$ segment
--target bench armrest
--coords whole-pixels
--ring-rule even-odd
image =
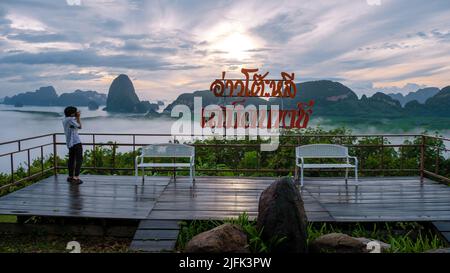
[[[302,166],[304,163],[304,158],[302,157],[296,157],[296,165],[299,165],[299,159],[300,159]]]
[[[136,166],[135,164],[136,167],[139,163],[139,159],[141,159],[141,164],[142,162],[143,156],[139,155],[135,157],[135,162]]]
[[[349,159],[353,159],[355,163],[356,167],[358,164],[358,160],[356,156],[350,156],[346,157]]]

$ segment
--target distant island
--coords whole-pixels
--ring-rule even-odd
[[[109,112],[128,113],[145,113],[156,116],[158,115],[157,111],[159,107],[159,103],[151,103],[148,101],[140,101],[136,93],[132,82],[128,76],[124,74],[121,74],[113,80],[108,93],[105,110]]]
[[[70,105],[79,106],[87,106],[93,109],[106,104],[107,95],[99,93],[95,91],[88,91],[76,90],[71,93],[64,93],[58,96],[54,87],[52,86],[48,86],[46,87],[42,87],[33,92],[27,92],[18,94],[11,97],[5,97],[2,103],[8,105],[13,105],[17,107],[28,106],[66,106]]]

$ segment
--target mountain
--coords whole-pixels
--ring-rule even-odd
[[[437,116],[450,116],[450,86],[447,86],[438,92],[437,94],[430,98],[426,100],[425,104],[425,108],[428,114],[431,114]]]
[[[105,94],[101,94],[95,91],[87,91],[77,90],[71,93],[64,93],[60,95],[57,101],[57,105],[64,106],[70,105],[81,106],[88,106],[92,102],[96,103],[98,105],[105,105],[106,103],[106,96]]]
[[[48,86],[46,87],[42,87],[37,90],[33,92],[20,93],[11,97],[5,97],[3,103],[9,105],[22,105],[45,106],[53,106],[57,105],[58,96],[53,86]]]
[[[305,82],[296,84],[297,88],[297,93],[295,98],[272,98],[268,101],[256,97],[246,98],[245,105],[252,104],[258,105],[261,104],[280,105],[280,109],[297,109],[297,103],[307,103],[314,99],[313,116],[376,118],[396,118],[416,116],[420,115],[433,116],[450,116],[450,86],[443,89],[433,96],[427,99],[424,105],[417,100],[408,101],[403,108],[401,102],[389,95],[379,92],[370,97],[363,95],[361,99],[349,88],[340,83],[326,80]],[[193,98],[196,96],[202,97],[202,101],[203,107],[210,104],[231,104],[232,101],[241,100],[238,98],[226,98],[225,103],[223,98],[214,96],[209,90],[204,90],[181,94],[178,98],[166,107],[164,113],[168,115],[175,105],[183,104],[188,106],[192,111],[193,107]],[[420,97],[424,94],[428,95],[436,91],[432,88],[427,88],[418,91],[408,97]]]
[[[297,93],[296,97],[292,99],[288,98],[272,98],[270,101],[271,104],[278,104],[281,109],[297,109],[297,104],[301,102],[307,104],[310,100],[314,100],[313,115],[318,115],[325,116],[329,115],[348,116],[366,115],[366,110],[360,103],[356,94],[352,90],[341,83],[327,80],[321,80],[319,81],[310,81],[297,84]]]
[[[132,82],[128,76],[124,74],[120,74],[119,76],[114,79],[109,89],[106,104],[105,110],[109,112],[128,113],[146,113],[149,111],[157,111],[154,109],[158,109],[158,104],[153,104],[147,101],[140,101],[136,93]]]
[[[184,93],[178,96],[176,100],[169,104],[163,111],[164,114],[170,114],[171,110],[177,105],[187,105],[192,111],[194,108],[194,97],[202,97],[202,106],[204,107],[207,105],[215,104],[218,105],[228,105],[234,102],[241,102],[245,105],[251,104],[256,106],[261,105],[265,105],[269,103],[265,100],[257,97],[239,98],[233,97],[234,98],[226,97],[217,97],[209,90],[203,90],[199,91],[195,91],[192,93]]]
[[[297,103],[302,102],[307,102],[311,100],[315,100],[315,107],[324,108],[329,106],[338,102],[347,101],[357,101],[358,99],[357,95],[349,88],[340,83],[332,81],[326,80],[321,80],[319,81],[312,81],[296,84],[297,90],[297,94],[294,99],[286,98],[274,98],[270,99],[270,103],[273,104],[283,105],[283,108],[290,109],[294,109],[297,107]]]
[[[392,98],[399,101],[400,102],[402,106],[404,106],[409,102],[415,100],[420,103],[425,103],[425,101],[429,98],[433,97],[435,95],[440,91],[439,88],[433,87],[430,87],[426,88],[420,89],[415,92],[409,92],[405,97],[403,94],[399,93],[394,94],[392,93],[386,95],[388,95]]]
[[[35,91],[31,92],[21,93],[11,97],[5,97],[3,103],[9,105],[22,106],[26,105],[37,106],[66,106],[70,105],[77,106],[88,106],[91,101],[97,103],[95,104],[104,105],[106,102],[106,95],[99,93],[95,91],[87,91],[77,90],[71,93],[64,93],[58,96],[53,86],[49,86],[47,87],[42,87]]]
[[[402,108],[399,102],[382,93],[378,93],[369,99],[365,96],[360,100],[352,90],[341,83],[327,80],[311,81],[296,84],[297,90],[296,98],[272,98],[268,101],[257,97],[246,98],[245,105],[251,104],[258,105],[264,104],[275,105],[279,105],[279,109],[298,109],[297,103],[307,103],[311,100],[314,100],[313,115],[322,116],[363,116],[363,117],[380,115],[389,116],[397,116],[402,115]],[[192,93],[185,93],[179,96],[175,101],[168,105],[164,111],[165,114],[170,114],[170,112],[175,105],[183,104],[188,106],[192,111],[193,107],[193,99],[196,95],[202,97],[203,106],[210,104],[224,104],[223,98],[214,96],[212,92],[208,90],[205,90]],[[243,100],[238,98],[227,98],[226,104],[231,104],[232,101]]]
[[[394,99],[388,95],[380,92],[376,92],[372,97],[366,99],[362,98],[359,103],[366,113],[366,116],[376,116],[393,117],[402,116],[404,113],[403,109],[399,101]]]

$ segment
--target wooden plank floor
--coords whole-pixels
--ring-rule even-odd
[[[67,176],[61,175],[50,177],[17,191],[0,198],[0,214],[28,215],[41,216],[55,216],[82,217],[122,219],[145,219],[155,204],[157,199],[169,182],[169,177],[161,177],[153,178],[151,183],[147,186],[143,187],[135,187],[135,181],[133,176],[114,176],[86,175],[81,177],[84,182],[81,186],[72,186],[65,180]]]
[[[195,189],[190,189],[187,177],[178,177],[175,182],[168,177],[148,177],[144,186],[135,186],[134,176],[108,176],[92,175],[82,176],[85,183],[78,187],[68,185],[64,175],[48,178],[15,192],[0,198],[0,214],[80,217],[168,220],[221,219],[237,216],[246,211],[252,218],[256,217],[259,197],[262,192],[275,178],[223,177],[197,177]],[[346,186],[342,178],[307,178],[302,193],[308,218],[311,222],[334,221],[342,222],[371,221],[441,221],[450,220],[450,187],[426,179],[422,185],[417,177],[370,177],[361,179],[357,186],[352,180]]]
[[[218,220],[228,218],[236,217],[246,211],[251,218],[256,218],[258,209],[258,203],[261,192],[273,182],[274,178],[259,178],[213,177],[197,177],[195,189],[191,189],[186,178],[177,179],[176,182],[171,181],[159,198],[148,217],[148,219],[214,219]],[[310,193],[306,191],[302,194],[309,219],[315,221],[333,221],[332,217]]]

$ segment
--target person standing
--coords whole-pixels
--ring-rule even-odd
[[[78,134],[78,130],[82,128],[81,124],[80,115],[80,111],[78,111],[76,107],[70,106],[66,107],[64,111],[65,117],[62,122],[66,139],[66,144],[69,150],[69,155],[68,166],[69,174],[67,180],[70,183],[78,185],[84,183],[79,177],[80,172],[83,159],[83,151],[82,144],[80,138]]]

